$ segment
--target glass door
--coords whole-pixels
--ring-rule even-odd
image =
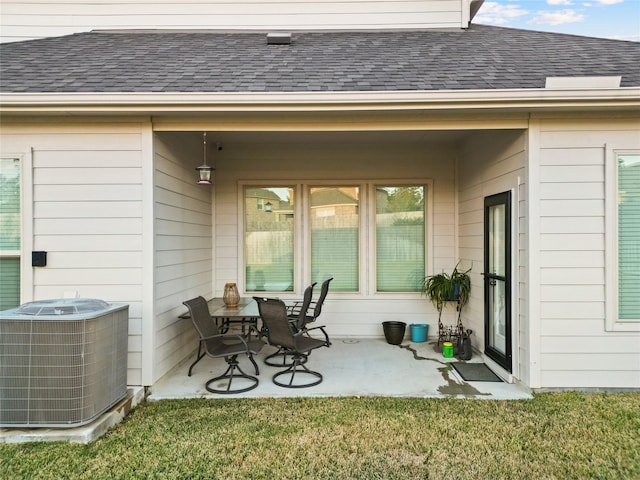
[[[512,372],[511,322],[511,192],[505,192],[484,198],[484,275],[485,313],[485,354],[508,371]]]

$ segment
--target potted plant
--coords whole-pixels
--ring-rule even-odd
[[[422,291],[427,295],[436,308],[444,302],[449,301],[460,301],[460,307],[465,305],[469,299],[471,287],[471,281],[468,274],[471,268],[465,271],[458,270],[458,264],[454,268],[451,274],[445,273],[441,273],[425,277],[422,287]]]

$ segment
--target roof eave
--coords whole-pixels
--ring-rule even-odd
[[[462,110],[525,109],[530,110],[586,108],[607,109],[640,108],[640,87],[577,89],[548,89],[474,90],[338,92],[298,93],[64,93],[0,93],[0,114],[32,114],[73,113],[77,114],[126,113],[146,114],[192,112],[279,112],[416,110]]]

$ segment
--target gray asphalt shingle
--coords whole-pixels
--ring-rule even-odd
[[[482,89],[543,88],[548,76],[622,76],[622,87],[640,86],[640,43],[476,25],[466,31],[294,32],[292,45],[267,45],[265,33],[170,32],[117,32],[99,31],[0,45],[0,92],[78,92],[258,92],[393,91]]]

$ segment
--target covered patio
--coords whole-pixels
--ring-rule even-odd
[[[420,343],[411,342],[408,337],[399,345],[388,344],[384,338],[367,338],[351,337],[333,338],[331,347],[316,349],[309,358],[309,367],[322,373],[324,380],[319,385],[309,388],[281,388],[272,383],[271,378],[279,369],[264,364],[264,358],[276,350],[267,344],[255,358],[260,368],[259,386],[251,391],[227,396],[209,393],[205,388],[205,381],[222,373],[227,365],[222,358],[204,358],[194,367],[191,378],[186,374],[194,358],[189,357],[152,386],[148,401],[184,398],[227,398],[365,396],[412,397],[429,398],[465,398],[503,400],[532,398],[529,390],[519,384],[500,381],[465,381],[451,364],[460,361],[455,358],[444,358],[434,339]],[[240,360],[241,367],[252,373],[250,362],[246,358]],[[476,352],[468,363],[482,363],[482,356]]]

